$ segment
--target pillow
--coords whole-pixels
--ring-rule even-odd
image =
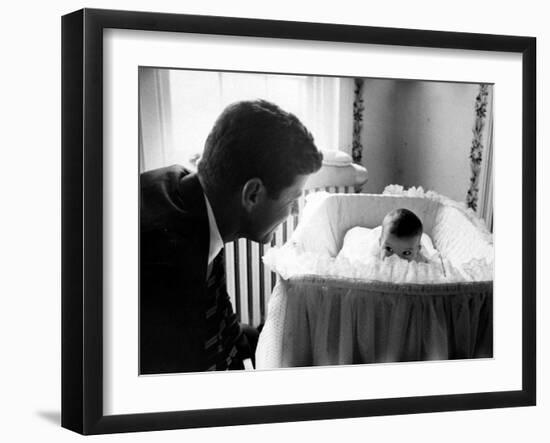
[[[352,162],[352,158],[346,153],[342,151],[336,150],[322,150],[323,156],[323,165],[332,166],[342,167],[349,166]]]

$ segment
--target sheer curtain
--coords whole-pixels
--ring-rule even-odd
[[[139,117],[140,167],[142,171],[177,163],[193,168],[193,162],[201,153],[207,136],[217,117],[228,104],[236,101],[261,98],[274,102],[282,108],[295,114],[313,134],[317,146],[322,150],[337,149],[350,153],[352,140],[353,79],[342,78],[246,73],[238,73],[147,68],[141,68],[139,75],[139,91],[140,113]]]

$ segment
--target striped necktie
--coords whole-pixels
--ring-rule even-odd
[[[230,365],[237,353],[237,349],[235,345],[240,333],[240,328],[236,316],[233,312],[232,306],[226,290],[225,275],[224,252],[223,248],[210,265],[208,274],[207,283],[206,323],[207,327],[206,332],[205,350],[207,359],[207,364],[208,370],[226,370]]]

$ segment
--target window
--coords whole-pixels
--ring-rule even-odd
[[[282,108],[295,114],[312,133],[318,147],[323,150],[340,149],[349,153],[351,148],[353,100],[353,79],[289,75],[239,73],[141,68],[139,73],[140,95],[140,162],[142,171],[173,164],[181,164],[192,168],[193,159],[201,154],[207,136],[217,117],[226,106],[235,101],[261,98],[274,102]]]

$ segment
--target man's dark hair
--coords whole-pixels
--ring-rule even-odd
[[[198,172],[207,185],[215,190],[229,189],[233,191],[244,185],[250,178],[260,178],[264,184],[270,197],[277,198],[282,190],[291,185],[298,174],[309,174],[319,170],[322,163],[322,154],[316,147],[312,136],[296,116],[283,110],[276,105],[264,100],[236,102],[228,106],[218,118],[206,140],[204,152],[198,166]]]
[[[421,220],[412,211],[402,208],[396,209],[390,212],[384,217],[383,224],[383,229],[393,235],[399,238],[404,238],[415,237],[421,235],[423,231],[423,226]]]

